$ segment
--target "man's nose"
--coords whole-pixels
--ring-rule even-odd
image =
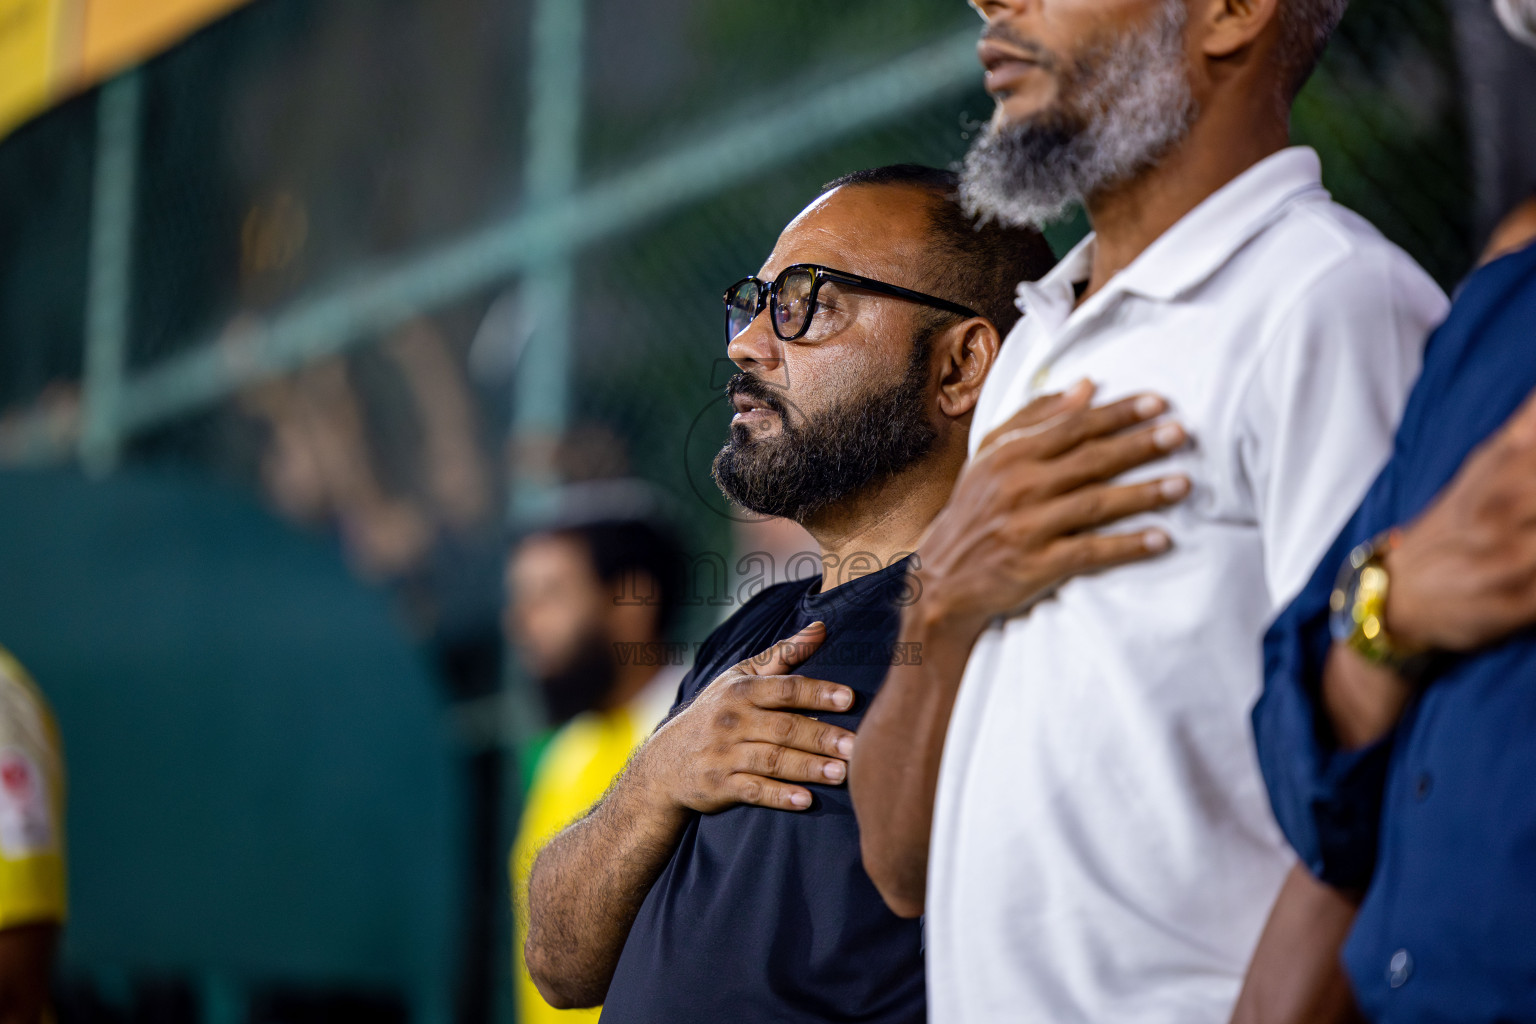
[[[969,0],[969,5],[986,21],[990,22],[1000,18],[1013,17],[1023,13],[1025,9],[1036,5],[1040,0]]]
[[[729,342],[727,352],[729,358],[740,370],[771,378],[781,374],[784,366],[783,351],[784,343],[777,338],[769,322],[770,312],[766,310]]]

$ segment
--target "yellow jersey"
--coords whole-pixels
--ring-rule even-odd
[[[547,841],[590,809],[622,771],[634,750],[649,737],[671,706],[682,674],[663,670],[633,702],[609,711],[583,713],[558,730],[540,757],[529,788],[509,864],[515,906],[514,967],[519,1024],[562,1024],[599,1018],[600,1008],[561,1011],[550,1006],[540,995],[529,974],[522,952],[527,934],[527,884],[535,856]]]
[[[25,669],[6,651],[0,647],[0,929],[35,923],[63,923],[67,914],[63,831],[64,771],[59,730],[46,703]]]

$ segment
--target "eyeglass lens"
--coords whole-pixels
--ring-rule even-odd
[[[778,283],[777,295],[772,312],[777,332],[781,337],[790,338],[796,337],[804,330],[811,311],[814,276],[809,270],[796,270],[782,275]]]
[[[732,340],[748,327],[759,311],[760,285],[755,279],[748,279],[737,286],[731,295],[727,307],[728,341]]]

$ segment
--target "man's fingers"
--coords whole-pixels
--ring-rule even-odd
[[[1159,396],[1151,394],[1141,394],[1107,405],[1091,409],[1066,420],[1041,436],[1036,453],[1039,458],[1055,458],[1095,439],[1111,437],[1165,413],[1168,407],[1166,401]]]
[[[1137,532],[1104,536],[1089,534],[1067,537],[1053,543],[1047,550],[1047,558],[1057,577],[1063,580],[1074,576],[1141,561],[1167,551],[1171,546],[1171,539],[1165,531],[1156,528]]]
[[[985,436],[978,448],[976,457],[978,461],[988,456],[992,450],[1009,441],[1037,435],[1041,430],[1048,429],[1066,417],[1086,409],[1094,391],[1094,385],[1084,379],[1066,392],[1040,396],[1015,413]]]
[[[1134,515],[1159,509],[1180,502],[1190,493],[1191,483],[1185,476],[1170,476],[1145,483],[1131,485],[1084,487],[1056,499],[1043,509],[1041,525],[1046,534],[1063,536],[1097,528]]]
[[[991,437],[991,447],[979,450],[975,462],[994,454],[1014,454],[1039,460],[1055,458],[1093,439],[1111,436],[1164,414],[1168,408],[1166,400],[1154,394],[1141,394],[1099,407],[1066,409],[1050,419],[1036,424],[1007,429],[1008,423]]]
[[[1129,470],[1167,456],[1187,442],[1188,436],[1178,423],[1166,422],[1121,435],[1088,441],[1051,464],[1051,487],[1047,493],[1062,494],[1087,485],[1111,480]]]
[[[846,729],[805,716],[781,711],[761,711],[744,723],[743,739],[766,742],[807,752],[846,760],[853,754],[854,734]]]
[[[743,773],[731,775],[727,784],[731,795],[737,802],[777,809],[796,811],[808,809],[812,801],[811,794],[805,789],[762,776]]]
[[[794,675],[761,676],[743,681],[748,701],[759,708],[772,709],[795,709],[811,711],[842,712],[852,707],[854,695],[850,688],[833,682]]]
[[[737,772],[766,777],[792,783],[841,784],[847,777],[847,763],[840,759],[823,757],[771,743],[743,743],[735,748],[737,762],[734,766]]]
[[[764,651],[738,664],[738,671],[761,676],[782,676],[810,657],[826,638],[826,625],[820,621],[807,626],[794,635],[781,641]]]

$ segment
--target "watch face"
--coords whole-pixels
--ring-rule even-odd
[[[1354,615],[1358,602],[1361,580],[1361,570],[1370,559],[1373,545],[1363,544],[1353,549],[1340,570],[1330,601],[1330,632],[1334,640],[1340,642],[1347,642],[1357,626]]]

